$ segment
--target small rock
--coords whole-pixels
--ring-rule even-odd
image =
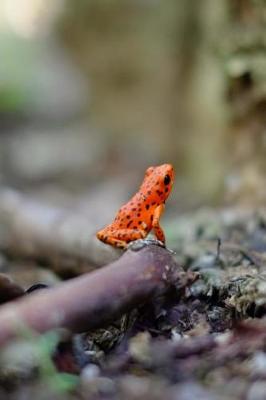
[[[151,355],[150,342],[151,338],[150,334],[146,331],[147,332],[142,332],[133,337],[130,341],[129,346],[129,351],[132,357],[137,361],[144,363],[149,363],[151,359]]]
[[[39,356],[36,352],[36,347],[28,341],[20,340],[13,342],[4,348],[3,349],[0,354],[0,377],[1,381],[14,383],[23,379],[27,379],[33,377],[40,363]]]
[[[257,374],[255,375],[260,374],[265,375],[266,371],[266,355],[264,352],[260,351],[257,351],[250,360],[249,363],[250,371],[252,375]]]
[[[82,370],[81,377],[81,381],[85,383],[85,382],[89,382],[94,380],[94,379],[100,375],[100,369],[97,365],[93,364],[89,364]]]
[[[207,400],[220,400],[224,399],[224,398],[196,383],[192,382],[188,383],[186,383],[175,386],[177,387],[173,390],[173,394],[172,399],[175,400],[198,400],[202,399]]]
[[[115,391],[115,384],[113,380],[107,377],[98,377],[100,376],[90,377],[88,380],[87,377],[82,376],[81,379],[81,389],[88,397],[88,394],[93,395],[97,394],[108,395],[113,394]]]
[[[266,382],[264,381],[255,381],[250,387],[247,393],[247,395],[246,399],[249,400],[265,400],[266,388]]]

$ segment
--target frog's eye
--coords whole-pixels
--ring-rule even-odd
[[[171,179],[169,175],[167,175],[169,174],[165,175],[164,180],[164,184],[167,185],[170,183]]]

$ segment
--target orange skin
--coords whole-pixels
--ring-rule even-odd
[[[172,165],[168,164],[164,164],[156,167],[149,167],[146,171],[143,182],[138,191],[127,203],[120,208],[113,222],[101,230],[97,234],[97,238],[107,244],[120,248],[125,248],[129,242],[139,239],[144,239],[152,229],[157,239],[165,244],[165,236],[163,231],[159,224],[159,220],[163,212],[165,206],[165,202],[171,191],[174,178],[174,171]]]

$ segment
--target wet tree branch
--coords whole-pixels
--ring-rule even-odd
[[[16,335],[19,331],[19,327],[23,326],[41,332],[60,327],[64,327],[76,332],[80,332],[93,329],[107,324],[138,305],[166,292],[173,285],[184,287],[195,278],[186,274],[176,263],[172,256],[166,249],[153,245],[149,245],[137,251],[129,250],[119,259],[105,267],[58,285],[58,287],[42,290],[0,307],[0,343],[3,343]]]

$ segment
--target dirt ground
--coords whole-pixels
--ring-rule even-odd
[[[182,214],[165,221],[168,248],[176,252],[172,255],[178,266],[194,277],[181,287],[178,283],[162,295],[153,295],[144,302],[140,302],[127,313],[96,330],[73,334],[64,329],[51,330],[41,335],[33,330],[23,331],[1,348],[1,366],[0,370],[1,398],[10,399],[38,398],[43,399],[126,399],[265,399],[266,358],[264,353],[266,340],[266,323],[264,318],[266,299],[266,279],[264,271],[266,259],[266,212],[262,208],[257,210],[238,208],[216,209],[208,208]],[[18,297],[17,301],[28,295],[26,291],[35,291],[43,289],[31,285],[42,284],[51,287],[61,280],[84,272],[73,262],[67,271],[58,267],[61,261],[56,263],[36,253],[27,254],[23,242],[18,253],[12,253],[11,237],[19,243],[19,232],[7,224],[8,214],[4,210],[2,197],[1,220],[6,219],[5,232],[9,230],[9,242],[1,234],[1,281],[0,294],[2,303]],[[120,258],[120,253],[112,254],[107,252],[106,261]],[[29,233],[27,247],[35,246],[34,240]],[[30,214],[19,220],[23,226]],[[13,223],[19,215],[13,213]],[[103,252],[100,245],[95,252]],[[93,270],[97,263],[94,259]],[[19,207],[21,213],[24,207]]]

